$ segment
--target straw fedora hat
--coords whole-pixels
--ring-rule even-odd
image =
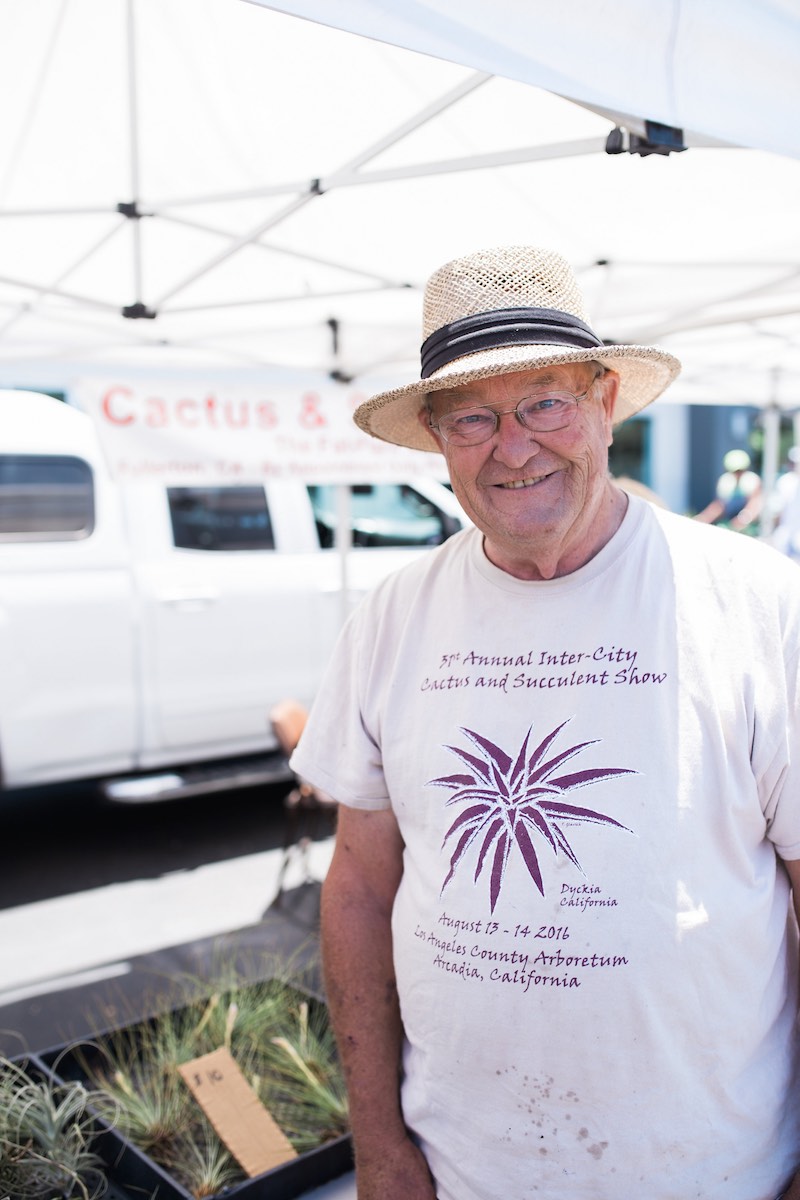
[[[443,265],[429,278],[424,295],[421,380],[371,397],[355,410],[356,425],[377,438],[414,449],[438,451],[438,444],[417,419],[430,393],[494,376],[573,362],[596,361],[620,373],[620,388],[613,422],[617,425],[655,400],[679,373],[679,360],[658,348],[623,345],[605,345],[587,324],[581,294],[569,265],[558,253],[525,245],[479,251]]]

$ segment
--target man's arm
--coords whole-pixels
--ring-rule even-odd
[[[359,1200],[435,1200],[435,1192],[424,1158],[407,1134],[400,1107],[400,1086],[402,1031],[392,955],[391,908],[402,874],[403,842],[394,816],[389,810],[366,812],[340,806],[335,852],[322,891],[322,944],[327,998],[348,1088],[351,1125],[355,1150]]]
[[[718,499],[713,499],[706,507],[695,515],[694,519],[701,522],[714,524],[722,514],[724,510],[723,504]]]
[[[750,524],[758,519],[762,511],[764,498],[762,489],[759,483],[755,488],[745,505],[731,521],[731,527],[738,530],[743,530]]]

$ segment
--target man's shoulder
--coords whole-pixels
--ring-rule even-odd
[[[397,620],[402,621],[424,595],[428,595],[440,579],[451,580],[459,572],[463,573],[471,556],[471,538],[477,531],[471,527],[454,534],[439,546],[424,550],[412,561],[394,570],[373,586],[360,598],[351,616],[351,622],[357,627],[374,632],[375,628]]]
[[[752,582],[760,587],[772,585],[787,594],[800,595],[800,572],[795,564],[763,540],[743,533],[711,525],[665,510],[652,508],[660,532],[677,561],[681,559],[694,565],[695,569],[719,579],[729,575],[739,580]]]
[[[381,582],[373,593],[379,603],[386,595],[409,590],[415,591],[429,578],[438,574],[445,573],[461,565],[470,556],[474,537],[481,537],[475,528],[469,527],[454,534],[439,546],[424,551],[413,561],[394,571]]]

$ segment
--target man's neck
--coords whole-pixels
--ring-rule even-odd
[[[589,562],[610,541],[621,525],[628,507],[628,495],[612,483],[603,494],[592,517],[591,536],[578,540],[568,535],[559,541],[545,540],[539,545],[521,547],[518,554],[515,547],[509,552],[485,536],[483,542],[485,555],[495,566],[516,578],[528,581],[545,581],[571,574]]]

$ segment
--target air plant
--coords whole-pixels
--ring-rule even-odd
[[[84,1200],[93,1200],[106,1190],[107,1183],[101,1162],[91,1147],[96,1127],[92,1107],[97,1097],[79,1082],[57,1083],[46,1077],[36,1078],[20,1063],[0,1057],[0,1195],[27,1200],[49,1200],[53,1197],[80,1197]]]
[[[98,1112],[105,1117],[109,1102],[118,1113],[116,1124],[120,1132],[148,1152],[156,1152],[160,1146],[169,1146],[191,1123],[190,1105],[180,1080],[154,1064],[154,1070],[145,1070],[130,1054],[118,1057],[104,1049],[103,1056],[86,1070],[102,1098],[98,1103]],[[83,1049],[77,1057],[85,1064],[88,1060]]]
[[[271,1038],[276,1053],[271,1058],[267,1089],[272,1095],[271,1105],[274,1115],[281,1111],[286,1132],[297,1148],[307,1148],[319,1142],[321,1126],[324,1134],[323,1140],[337,1136],[346,1131],[348,1122],[348,1109],[343,1077],[339,1068],[332,1031],[324,1013],[312,1014],[307,1001],[301,1001],[293,1014],[292,1028],[287,1028],[284,1034]]]
[[[204,1120],[199,1120],[191,1136],[179,1139],[173,1146],[171,1156],[165,1163],[176,1177],[184,1175],[196,1200],[201,1200],[213,1196],[242,1179],[242,1171],[230,1153],[225,1149],[209,1123]]]

